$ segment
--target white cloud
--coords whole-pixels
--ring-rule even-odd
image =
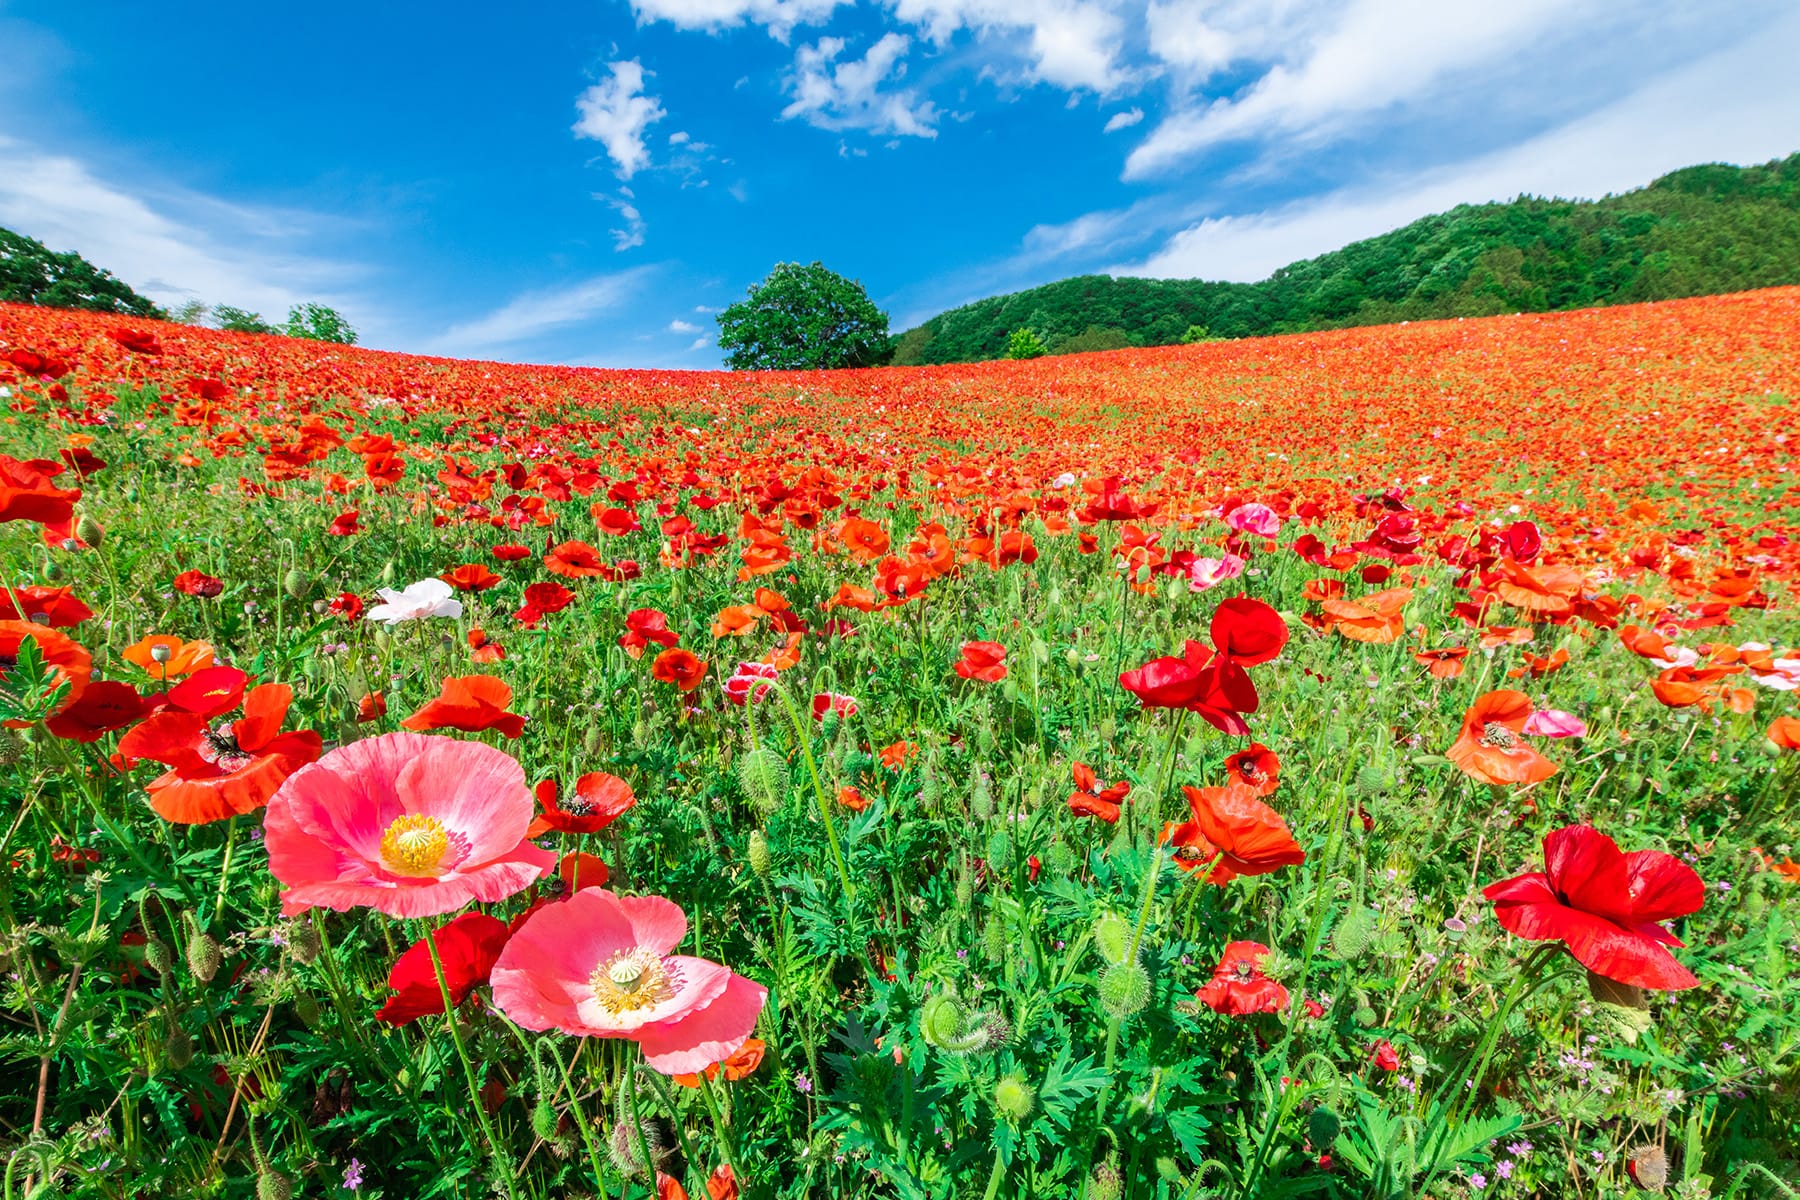
[[[645,71],[638,60],[609,63],[610,77],[587,88],[576,100],[580,117],[573,127],[577,136],[601,142],[614,162],[618,177],[628,180],[650,160],[644,137],[648,126],[666,115],[658,99],[643,93]]]
[[[765,26],[771,35],[785,43],[795,27],[820,24],[827,20],[842,0],[631,0],[632,9],[640,25],[664,20],[680,29],[713,31],[740,26],[747,22]]]
[[[1142,108],[1134,107],[1128,110],[1114,114],[1104,125],[1104,132],[1109,134],[1135,125],[1143,120],[1144,114]]]
[[[622,252],[644,244],[647,227],[635,202],[635,195],[629,188],[621,187],[615,197],[602,193],[594,193],[593,198],[601,201],[617,212],[624,223],[624,228],[614,228],[609,231],[613,237],[615,252]]]
[[[673,319],[668,326],[669,332],[681,334],[696,334],[701,332],[701,327],[681,319]]]
[[[1601,0],[1457,0],[1352,0],[1330,31],[1309,41],[1300,39],[1291,58],[1275,64],[1241,95],[1177,112],[1165,119],[1128,157],[1124,177],[1138,179],[1165,172],[1209,148],[1233,140],[1313,133],[1421,94],[1448,75],[1483,64],[1505,61],[1555,31],[1589,24],[1587,11],[1599,6]],[[1230,53],[1228,41],[1213,43],[1195,29],[1198,18],[1160,18],[1167,27],[1162,51],[1202,69],[1219,66]]]
[[[366,274],[362,267],[312,254],[307,248],[341,221],[304,212],[233,204],[138,179],[122,185],[102,178],[84,162],[65,154],[45,152],[0,134],[0,224],[45,242],[52,250],[74,251],[154,300],[172,306],[193,299],[229,304],[279,319],[292,304],[312,300],[335,306],[366,333],[381,318],[349,289]]]
[[[1504,200],[1520,194],[1592,197],[1636,188],[1673,169],[1708,161],[1755,163],[1790,154],[1796,149],[1795,113],[1800,111],[1800,74],[1792,70],[1791,47],[1800,43],[1800,15],[1764,30],[1741,44],[1671,72],[1612,104],[1519,145],[1460,164],[1393,179],[1373,180],[1271,211],[1206,219],[1180,231],[1144,262],[1117,269],[1118,273],[1247,281],[1264,278],[1276,268],[1385,231],[1458,204]]]
[[[710,345],[712,340],[707,336],[700,336],[691,343],[688,348],[690,352],[702,349]]]
[[[939,47],[947,45],[955,34],[966,29],[979,37],[1018,40],[1015,52],[1028,61],[1026,74],[1029,81],[1108,93],[1119,87],[1127,77],[1117,64],[1126,27],[1123,18],[1109,5],[1088,0],[888,0],[898,20],[920,28]]]
[[[485,315],[453,326],[431,342],[431,352],[463,356],[469,356],[528,341],[550,331],[586,321],[625,305],[651,268],[643,267],[595,277],[565,287],[524,293]]]
[[[881,84],[901,79],[905,73],[904,57],[911,43],[909,37],[890,32],[877,41],[862,59],[838,60],[846,46],[844,39],[829,36],[799,48],[785,89],[794,99],[780,113],[784,119],[802,117],[816,127],[832,130],[860,129],[875,134],[893,134],[935,138],[939,112],[929,100],[921,101],[913,90],[881,91]]]

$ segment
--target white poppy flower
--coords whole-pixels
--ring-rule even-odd
[[[458,618],[462,613],[462,603],[453,597],[454,590],[450,584],[438,578],[429,578],[412,584],[400,591],[386,588],[377,589],[382,602],[370,608],[365,615],[367,620],[396,624],[403,621],[439,617]]]

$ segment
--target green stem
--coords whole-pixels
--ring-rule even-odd
[[[516,1177],[517,1171],[509,1153],[501,1142],[483,1103],[474,1069],[456,1021],[455,1008],[440,954],[431,931],[427,929],[424,937],[442,998],[446,1020],[457,1055],[462,1064],[471,1102],[482,1131],[488,1142],[490,1152],[500,1167],[509,1197],[517,1200]]]
[[[722,1155],[741,1188],[748,1186],[748,1181],[737,1160],[733,1140],[717,1100],[712,1090],[713,1083],[703,1071],[700,1075],[700,1090],[716,1130]]]
[[[227,838],[220,870],[219,885],[214,899],[213,920],[217,921],[223,912],[232,865],[239,822],[235,814],[227,823]]]

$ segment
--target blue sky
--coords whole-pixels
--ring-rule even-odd
[[[333,303],[378,347],[506,360],[665,367],[717,366],[713,316],[780,260],[820,261],[862,282],[900,329],[955,303],[1087,271],[1241,280],[1453,205],[1527,193],[1590,196],[1632,188],[1671,168],[1701,161],[1758,162],[1800,149],[1800,12],[1787,0],[1482,0],[616,0],[501,6],[385,1],[272,7],[115,0],[0,0],[0,223],[85,255],[167,305],[192,297],[279,315],[300,299]]]

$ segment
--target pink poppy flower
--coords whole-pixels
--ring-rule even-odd
[[[1197,558],[1189,566],[1189,590],[1196,593],[1206,591],[1225,581],[1239,577],[1245,568],[1245,560],[1240,556],[1227,552],[1221,559]]]
[[[639,1043],[651,1068],[668,1075],[697,1073],[735,1053],[750,1035],[766,999],[766,989],[717,963],[671,953],[685,937],[688,921],[679,906],[659,896],[626,897],[601,888],[586,888],[564,901],[539,908],[512,936],[490,976],[494,1003],[514,1022],[535,1032],[554,1028],[570,1035],[629,1039]]]
[[[1275,536],[1281,526],[1280,517],[1267,505],[1253,502],[1236,506],[1225,517],[1226,524],[1236,531],[1255,534],[1266,538]]]
[[[345,745],[289,776],[268,804],[264,831],[270,870],[286,887],[281,896],[283,913],[290,916],[315,906],[344,911],[362,904],[396,917],[423,917],[453,911],[474,900],[493,903],[513,895],[553,869],[557,856],[525,839],[537,807],[518,763],[504,752],[481,743],[397,731]]]
[[[1522,731],[1528,735],[1552,738],[1584,737],[1588,731],[1585,722],[1575,715],[1559,710],[1548,709],[1535,711],[1525,720]]]

